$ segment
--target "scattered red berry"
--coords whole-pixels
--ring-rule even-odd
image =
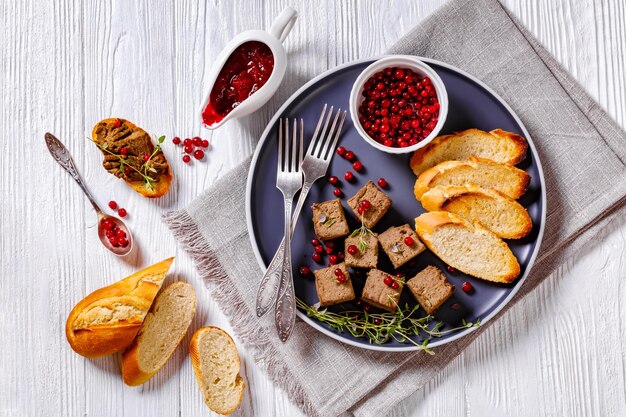
[[[415,243],[413,238],[410,236],[406,236],[404,239],[404,243],[408,246],[412,246]]]
[[[363,303],[363,309],[365,312],[369,312],[371,308],[371,306],[369,304],[365,303]]]
[[[453,267],[449,265],[447,267],[448,272],[453,273],[457,272],[455,271],[457,270]]]
[[[192,139],[194,145],[199,147],[202,146],[202,139],[199,137],[197,136]]]
[[[347,251],[348,253],[353,255],[357,253],[358,251],[358,249],[356,245],[349,245],[347,249]]]
[[[325,250],[326,253],[330,255],[331,254],[333,253],[333,248],[329,247],[326,247]]]
[[[343,252],[339,252],[338,251],[337,256],[340,260],[344,260],[345,258],[345,254]]]
[[[339,146],[336,151],[336,152],[338,155],[343,157],[345,155],[346,151],[346,150],[343,146]]]
[[[182,159],[184,163],[189,163],[191,161],[191,157],[188,155],[183,155]]]
[[[391,276],[390,275],[386,275],[384,279],[384,284],[388,286],[391,286],[392,282],[394,282]]]
[[[116,210],[118,208],[118,204],[113,200],[111,200],[108,204],[109,208],[113,210]]]
[[[346,173],[344,175],[345,180],[351,182],[354,178],[354,174],[350,171],[346,171]]]
[[[341,198],[343,194],[342,192],[339,188],[335,188],[333,191],[333,194],[337,197]]]
[[[209,146],[209,141],[207,140],[202,140],[202,142],[201,146],[204,148],[208,148]]]
[[[318,253],[314,253],[312,256],[312,258],[314,261],[319,263],[320,262],[322,258],[320,254]]]
[[[320,253],[324,252],[324,249],[322,245],[316,245],[314,249],[315,253]]]
[[[365,213],[365,209],[361,206],[360,205],[357,209],[357,211],[359,215],[363,215]]]
[[[108,218],[104,218],[101,222],[101,226],[106,230],[112,230],[115,225],[112,219]]]
[[[344,274],[341,268],[337,268],[334,270],[334,274],[337,276],[344,275]]]
[[[149,154],[145,154],[143,157],[143,161],[146,162],[148,162],[150,160],[150,156],[152,155]]]
[[[360,207],[363,207],[364,209],[365,210],[369,210],[367,209],[371,208],[371,202],[369,200],[365,199],[360,202]]]
[[[357,161],[353,163],[353,169],[358,172],[361,172],[363,168],[363,164],[359,161]]]
[[[128,246],[129,242],[128,241],[125,237],[117,237],[119,246],[124,247]]]
[[[200,160],[204,158],[204,151],[203,151],[199,149],[195,150],[193,154],[195,158],[195,159]]]
[[[329,258],[329,262],[332,264],[336,264],[338,261],[338,259],[336,255],[330,255]]]
[[[125,147],[124,147],[120,149],[120,154],[124,156],[126,156],[128,153],[128,149]]]
[[[179,145],[181,143],[181,139],[178,137],[174,137],[172,140],[172,141],[175,145]]]
[[[186,138],[183,142],[184,146],[192,146],[193,144],[193,143],[192,139],[188,138]]]
[[[385,178],[380,178],[377,182],[378,186],[382,188],[386,188],[387,186],[387,182]]]
[[[121,207],[118,211],[118,215],[123,218],[126,217],[127,213],[126,209],[122,208]]]
[[[461,287],[464,292],[469,293],[473,291],[473,287],[469,282],[465,281],[464,283],[463,281],[462,287]]]
[[[337,176],[331,176],[328,178],[328,182],[333,185],[337,185],[339,181]]]
[[[399,278],[402,278],[406,275],[402,272],[399,272],[395,275]]]
[[[459,310],[461,307],[462,306],[458,303],[453,303],[451,306],[452,309],[455,310]]]
[[[359,299],[355,301],[355,305],[358,307],[361,307],[363,305],[363,301],[360,299]]]
[[[393,281],[390,286],[393,289],[398,289],[399,287],[399,285],[397,281]]]
[[[115,119],[113,123],[113,126],[116,127],[120,127],[121,125],[121,121],[119,119]]]
[[[327,248],[334,248],[335,243],[333,242],[335,241],[326,241],[325,244]]]
[[[307,266],[300,266],[299,271],[300,275],[305,276],[309,276],[311,272],[310,268]]]
[[[378,318],[374,318],[373,321],[374,325],[380,325],[382,323],[382,319],[377,317]]]
[[[110,238],[109,239],[110,244],[114,247],[119,247],[119,242],[117,237],[114,236]]]
[[[124,170],[124,174],[127,176],[131,175],[132,171],[132,170],[129,166],[125,166]]]
[[[115,231],[115,236],[119,238],[124,238],[126,237],[126,233],[123,229],[119,228],[116,228]]]
[[[353,151],[347,151],[345,154],[345,159],[346,159],[351,162],[354,161],[356,156],[355,155]]]
[[[342,274],[343,275],[341,275],[337,277],[337,281],[340,283],[345,283],[347,281],[347,277],[346,276]]]
[[[188,154],[192,153],[193,151],[193,146],[191,145],[185,145],[184,148],[184,152]]]
[[[317,239],[312,239],[311,242],[313,246],[319,246],[321,244],[319,240]]]

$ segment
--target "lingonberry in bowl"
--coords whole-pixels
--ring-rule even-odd
[[[448,98],[446,89],[441,79],[431,67],[416,57],[400,55],[394,55],[380,59],[364,69],[355,82],[350,95],[350,112],[355,128],[367,143],[384,152],[398,154],[412,152],[425,146],[436,137],[444,125],[448,110]]]

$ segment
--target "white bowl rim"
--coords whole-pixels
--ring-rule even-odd
[[[511,115],[521,129],[535,158],[541,187],[541,208],[542,212],[536,244],[524,273],[517,281],[511,292],[490,314],[481,319],[481,327],[497,315],[511,300],[518,292],[526,280],[535,263],[544,235],[546,219],[547,201],[545,180],[542,165],[537,150],[531,137],[525,126],[514,111],[498,94],[476,77],[452,65],[430,58],[418,57],[420,60],[447,68],[460,74],[472,81],[491,94]],[[306,83],[291,95],[275,113],[262,134],[253,154],[247,178],[245,207],[247,228],[252,248],[261,270],[265,271],[266,267],[256,242],[252,221],[251,209],[252,175],[256,166],[264,143],[268,140],[269,132],[279,118],[291,103],[313,85],[322,79],[345,68],[378,59],[383,57],[372,57],[359,59],[345,63],[323,72]],[[298,309],[296,309],[297,316],[318,331],[342,343],[368,350],[391,352],[402,352],[423,350],[420,346],[410,345],[403,347],[386,347],[382,345],[369,344],[348,339],[327,329]],[[480,327],[473,327],[462,330],[457,334],[443,340],[432,339],[427,347],[432,348],[450,343],[459,339],[478,329]]]
[[[439,134],[445,123],[449,107],[447,90],[444,83],[436,72],[422,59],[418,57],[409,55],[386,55],[371,64],[363,70],[354,83],[350,95],[349,104],[352,121],[355,129],[364,140],[370,145],[383,152],[394,154],[403,154],[413,152],[426,146]],[[388,147],[378,142],[372,138],[366,133],[358,119],[358,108],[360,104],[364,99],[361,94],[365,83],[372,75],[381,70],[390,67],[408,68],[428,76],[434,86],[440,106],[438,121],[435,127],[428,136],[416,144],[404,148],[396,147]]]

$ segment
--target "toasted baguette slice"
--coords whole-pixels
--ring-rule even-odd
[[[230,414],[238,408],[243,396],[245,384],[243,379],[238,373],[240,369],[240,360],[235,343],[228,333],[217,327],[210,326],[199,329],[195,332],[190,343],[190,355],[194,371],[206,405],[214,412],[224,415]]]
[[[77,353],[88,358],[94,358],[122,351],[130,345],[137,334],[162,284],[166,274],[174,258],[170,258],[135,273],[130,276],[111,285],[94,291],[78,303],[69,314],[66,324],[66,337],[72,349]]]
[[[130,150],[126,158],[129,163],[139,169],[144,162],[143,158],[146,153],[151,154],[155,147],[148,133],[128,120],[117,118],[108,118],[97,123],[94,127],[92,133],[92,140],[102,147],[105,143],[108,151],[119,155],[121,146]],[[103,167],[114,175],[121,178],[143,197],[156,198],[163,196],[168,192],[173,178],[171,168],[163,152],[158,152],[151,158],[150,167],[159,168],[159,172],[147,171],[150,177],[155,179],[151,187],[147,187],[143,178],[136,171],[132,171],[129,178],[119,167],[119,160],[117,156],[109,154],[100,148],[104,156]],[[134,147],[140,148],[142,152],[133,152]],[[134,153],[142,153],[137,155]]]
[[[445,161],[421,173],[415,182],[414,193],[419,202],[423,194],[431,188],[438,186],[473,184],[486,188],[494,189],[514,199],[520,198],[526,191],[531,177],[524,171],[513,166],[497,163],[487,159],[470,157],[468,161]]]
[[[439,136],[423,148],[416,151],[410,159],[410,167],[417,176],[428,169],[442,162],[449,160],[467,160],[472,156],[483,158],[507,165],[516,165],[524,159],[528,145],[525,139],[519,135],[499,129],[488,132],[477,129],[470,129],[449,135]]]
[[[474,223],[479,223],[499,237],[505,239],[517,239],[527,236],[532,228],[532,221],[526,209],[516,201],[507,196],[494,190],[483,188],[470,184],[462,186],[439,186],[431,189],[423,194],[421,203],[426,211],[447,211],[458,215]]]
[[[437,256],[449,265],[467,274],[489,281],[501,283],[510,283],[520,274],[520,266],[517,260],[505,242],[479,225],[475,225],[455,214],[441,211],[436,211],[423,214],[416,218],[416,232],[425,245]]]
[[[196,297],[192,285],[184,282],[175,282],[162,290],[157,297],[144,321],[138,334],[132,344],[122,355],[122,374],[124,382],[128,385],[133,386],[140,385],[146,382],[159,371],[174,352],[187,332],[195,313],[196,307]]]

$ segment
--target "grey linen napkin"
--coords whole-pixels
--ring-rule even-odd
[[[391,48],[390,53],[411,54],[434,58],[454,65],[481,79],[507,101],[527,127],[537,147],[545,172],[548,202],[547,226],[541,250],[531,274],[509,307],[534,288],[612,219],[625,213],[624,203],[626,192],[626,135],[549,54],[496,0],[453,0],[429,17]],[[282,344],[276,335],[272,314],[258,320],[255,313],[255,295],[261,272],[249,242],[244,209],[245,181],[250,163],[249,159],[228,174],[183,210],[166,214],[164,219],[183,248],[190,253],[214,298],[229,317],[237,335],[254,359],[306,414],[313,416],[353,415],[366,417],[383,415],[399,401],[423,386],[506,311],[464,338],[437,348],[434,357],[421,352],[405,353],[373,352],[345,345],[321,334],[299,319],[288,343]]]

